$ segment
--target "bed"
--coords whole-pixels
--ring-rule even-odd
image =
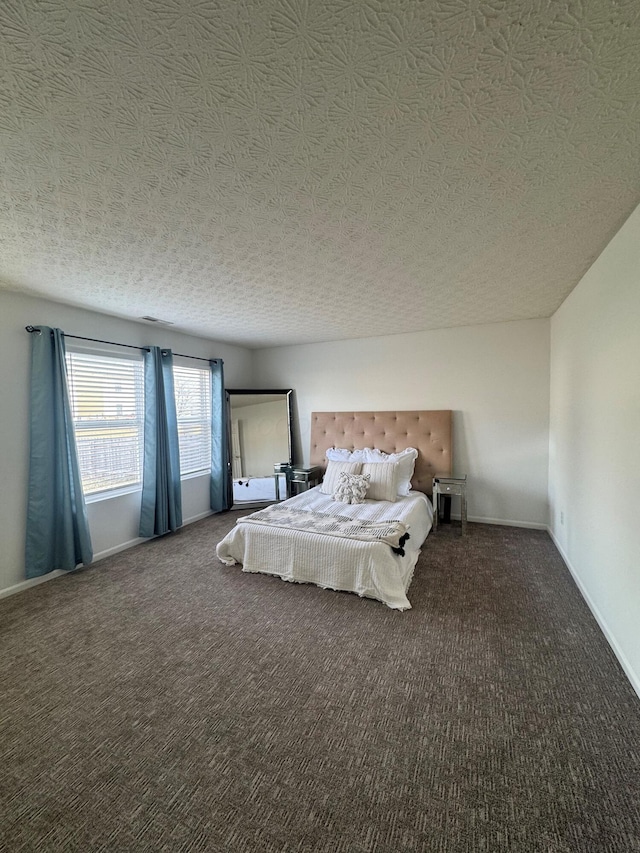
[[[270,574],[289,581],[314,584],[327,589],[346,591],[383,602],[392,609],[407,610],[411,607],[407,594],[422,545],[431,528],[433,515],[431,499],[433,476],[451,474],[451,410],[427,411],[361,412],[320,412],[312,413],[310,463],[326,472],[322,484],[277,505],[242,518],[217,546],[217,557],[226,565],[242,564],[242,571]],[[359,462],[371,479],[364,502],[352,504],[334,500],[332,483],[346,465],[355,471]],[[417,451],[410,482],[398,495],[400,469],[405,470],[411,447]]]

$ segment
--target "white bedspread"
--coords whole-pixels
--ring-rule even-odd
[[[237,524],[217,546],[217,557],[227,565],[242,564],[243,571],[266,573],[291,581],[310,583],[326,588],[349,591],[384,602],[391,608],[405,610],[411,607],[406,595],[422,545],[432,525],[432,504],[423,493],[414,492],[393,502],[367,500],[364,504],[352,505],[335,502],[317,487],[287,500],[286,505],[294,508],[373,521],[399,520],[409,527],[410,538],[405,545],[405,556],[395,555],[387,543],[338,538],[334,536],[253,524]]]

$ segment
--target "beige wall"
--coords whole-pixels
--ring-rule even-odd
[[[310,418],[311,411],[342,410],[454,409],[454,473],[469,475],[469,512],[472,519],[522,525],[547,526],[547,503],[549,388],[549,320],[537,320],[447,329],[421,333],[261,350],[253,367],[259,387],[289,387],[295,390],[299,442],[298,455],[308,462]]]
[[[30,337],[23,327],[40,323],[60,328],[67,333],[137,345],[151,344],[170,347],[176,352],[209,358],[220,357],[225,361],[225,378],[228,384],[241,387],[251,383],[252,356],[249,350],[180,334],[170,329],[153,327],[2,290],[0,294],[0,483],[0,593],[24,581],[24,546],[28,467],[28,399],[30,356]],[[95,555],[101,556],[137,541],[140,492],[131,493],[88,504],[88,514]],[[183,481],[183,515],[187,522],[209,512],[208,477],[196,477]]]
[[[640,695],[640,208],[637,209],[551,320],[550,527],[554,539],[636,689]]]

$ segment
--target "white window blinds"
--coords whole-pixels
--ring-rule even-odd
[[[181,475],[191,474],[211,470],[211,381],[209,368],[188,367],[173,364],[174,382],[179,441]]]
[[[75,429],[83,488],[86,495],[140,484],[142,477],[143,437],[144,426],[143,363],[141,355],[123,356],[73,352],[67,352],[67,371],[71,406]]]

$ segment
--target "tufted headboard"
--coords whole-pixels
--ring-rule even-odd
[[[325,455],[327,448],[334,446],[352,450],[367,447],[373,447],[388,453],[396,452],[412,446],[419,451],[411,487],[431,495],[433,477],[437,474],[450,476],[452,471],[452,410],[431,411],[347,412],[314,412],[311,416],[311,435],[310,464],[326,468],[327,461]]]

